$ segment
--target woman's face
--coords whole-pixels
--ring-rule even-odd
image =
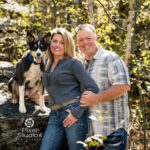
[[[64,58],[65,49],[64,51],[65,47],[64,46],[64,40],[61,34],[55,34],[52,39],[51,42],[51,51],[54,57],[54,59],[57,58]]]

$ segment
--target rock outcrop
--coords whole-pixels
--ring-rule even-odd
[[[3,82],[7,82],[13,75],[15,68],[15,67],[12,63],[3,61],[0,61],[0,83]]]

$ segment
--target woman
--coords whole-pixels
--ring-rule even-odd
[[[70,150],[80,150],[84,149],[82,145],[75,142],[80,141],[84,141],[86,137],[87,129],[87,110],[80,107],[80,97],[83,91],[90,90],[96,93],[99,91],[95,83],[92,79],[87,73],[84,69],[80,62],[73,58],[75,55],[75,45],[73,39],[71,35],[68,31],[63,28],[54,28],[51,33],[51,41],[49,55],[50,60],[46,72],[44,73],[43,82],[45,86],[50,98],[49,100],[49,104],[52,110],[49,117],[48,125],[44,134],[41,145],[41,150],[60,150],[63,145],[64,139],[67,138],[68,144]]]

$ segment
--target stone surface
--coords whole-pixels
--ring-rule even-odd
[[[34,103],[29,101],[30,100],[26,100],[26,103],[27,113],[23,114],[19,112],[18,108],[18,104],[12,104],[10,100],[11,98],[11,94],[7,91],[7,87],[6,83],[0,83],[0,150],[39,150],[39,148],[42,136],[47,125],[48,117],[48,112],[47,114],[43,114]]]
[[[3,61],[0,61],[0,82],[3,82],[1,81],[6,82],[13,76],[13,75],[15,68],[15,67],[12,63]]]

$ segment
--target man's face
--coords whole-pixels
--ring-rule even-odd
[[[97,38],[96,34],[91,31],[88,29],[81,29],[83,30],[79,30],[77,34],[77,43],[78,47],[85,55],[86,56],[94,55],[96,53],[97,49]]]

